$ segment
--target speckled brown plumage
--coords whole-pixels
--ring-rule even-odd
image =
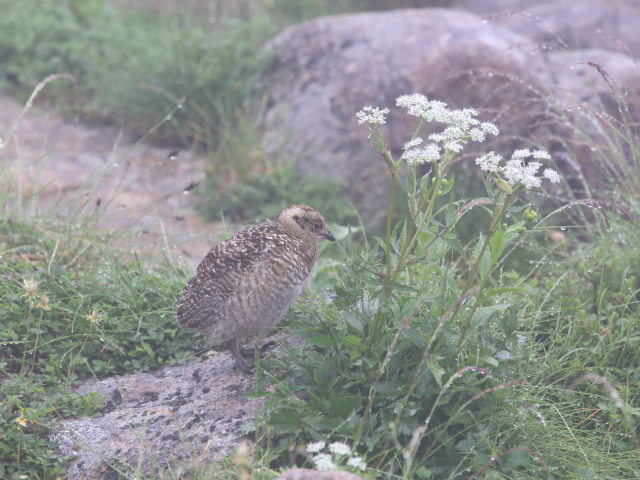
[[[280,320],[294,299],[298,297],[309,279],[317,258],[317,242],[324,239],[334,240],[321,214],[312,208],[304,205],[296,205],[283,210],[276,221],[271,221],[249,228],[214,246],[198,266],[196,272],[184,289],[176,305],[178,326],[200,330],[212,345],[228,345],[239,367],[244,371],[250,371],[251,362],[242,355],[239,347],[252,338],[264,334]]]

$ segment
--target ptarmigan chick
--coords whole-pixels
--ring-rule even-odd
[[[249,228],[214,246],[198,266],[195,274],[187,284],[176,304],[178,325],[200,331],[212,345],[227,345],[241,370],[248,373],[253,365],[251,360],[244,357],[240,348],[253,338],[261,336],[277,324],[293,301],[298,297],[309,280],[318,255],[317,242],[326,239],[335,241],[333,234],[328,230],[323,216],[313,208],[303,205],[296,205],[284,209],[276,220]]]

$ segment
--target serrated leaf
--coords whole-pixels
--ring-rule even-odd
[[[331,407],[337,416],[341,417],[345,417],[349,415],[359,404],[360,400],[357,396],[351,395],[345,396],[335,396],[331,397],[330,401]]]
[[[485,307],[480,308],[476,310],[471,318],[470,323],[470,327],[474,329],[484,326],[493,315],[499,312],[501,312],[511,307],[511,304],[499,304],[501,305],[496,305]]]
[[[445,371],[443,367],[439,365],[439,363],[431,361],[427,361],[427,366],[433,375],[440,388],[442,388],[442,378],[444,375]]]

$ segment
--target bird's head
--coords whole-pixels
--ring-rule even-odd
[[[293,236],[301,237],[309,241],[318,242],[322,240],[328,240],[335,241],[335,237],[328,229],[324,218],[317,210],[305,205],[295,205],[285,208],[280,214],[277,221],[278,225],[283,232]]]

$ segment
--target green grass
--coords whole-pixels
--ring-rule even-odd
[[[60,2],[42,2],[31,0],[16,2],[4,0],[0,2],[0,51],[3,61],[0,71],[0,85],[14,87],[28,92],[38,82],[53,72],[72,74],[77,82],[71,87],[57,88],[48,92],[48,98],[71,114],[78,112],[86,118],[114,121],[137,133],[146,132],[150,124],[158,122],[177,106],[182,106],[155,134],[156,138],[166,141],[214,145],[216,141],[216,125],[221,115],[233,113],[251,93],[251,82],[260,70],[265,57],[256,46],[273,32],[259,17],[247,22],[226,20],[212,29],[194,16],[163,17],[124,9],[104,0],[91,0]]]
[[[61,460],[54,457],[46,435],[56,419],[98,413],[103,405],[95,395],[80,396],[67,390],[81,380],[148,370],[184,359],[193,352],[194,337],[185,332],[177,333],[173,305],[187,274],[164,265],[152,270],[140,266],[134,257],[126,261],[121,253],[108,248],[110,238],[90,238],[86,227],[80,229],[42,218],[22,219],[0,215],[0,323],[3,327],[0,333],[0,374],[1,423],[7,426],[0,438],[1,477],[16,478],[20,474],[52,479],[60,470]],[[24,417],[24,426],[15,421]]]

